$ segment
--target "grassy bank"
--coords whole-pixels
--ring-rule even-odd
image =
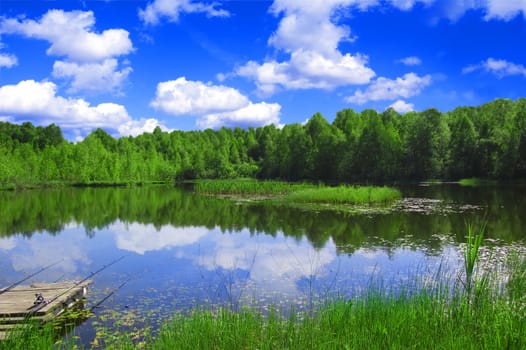
[[[218,195],[240,197],[247,197],[256,199],[267,198],[279,198],[281,202],[288,203],[296,203],[333,204],[337,205],[344,204],[357,204],[384,203],[392,201],[401,197],[400,191],[387,187],[361,186],[344,186],[330,187],[322,185],[316,185],[304,183],[291,183],[275,181],[235,180],[205,180],[196,182],[194,189],[198,193],[212,195]]]

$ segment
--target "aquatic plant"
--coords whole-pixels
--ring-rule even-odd
[[[485,225],[479,227],[478,233],[474,233],[475,229],[471,223],[467,225],[467,229],[468,233],[466,246],[464,252],[464,265],[466,277],[464,286],[468,294],[472,293],[473,283],[473,276],[474,272],[479,256],[479,250],[481,246],[484,235]],[[485,281],[485,276],[483,276],[481,281]]]
[[[194,189],[197,193],[217,195],[248,196],[279,196],[284,202],[295,203],[316,203],[339,204],[361,204],[387,202],[400,198],[402,194],[396,189],[387,187],[361,186],[341,186],[331,187],[319,184],[319,185],[304,183],[294,183],[274,181],[240,180],[205,180],[196,182]]]

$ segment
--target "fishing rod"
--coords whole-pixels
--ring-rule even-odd
[[[128,278],[116,288],[113,290],[107,295],[102,299],[90,308],[89,312],[93,312],[93,310],[97,308],[105,301],[109,298],[116,292],[120,290],[126,284],[132,279],[130,278]]]
[[[42,268],[36,272],[30,275],[19,281],[14,283],[7,287],[1,290],[0,291],[0,295],[12,289],[18,285],[29,279],[42,272],[58,264],[64,260],[65,259],[62,259],[58,261]]]
[[[115,264],[120,261],[126,257],[126,255],[124,255],[114,260],[108,264],[103,266],[94,272],[90,273],[88,276],[77,282],[76,282],[69,288],[55,296],[52,299],[46,300],[43,298],[39,299],[39,297],[37,294],[37,299],[38,303],[34,305],[26,310],[31,310],[32,313],[35,313],[47,305],[53,302],[76,287],[89,279],[104,270]]]

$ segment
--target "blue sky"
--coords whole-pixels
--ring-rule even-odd
[[[83,139],[93,128],[101,127],[114,136],[135,135],[155,128],[189,130],[220,127],[280,125],[304,121],[319,111],[330,121],[344,108],[384,110],[391,106],[401,113],[433,107],[445,112],[458,106],[479,105],[497,98],[517,98],[526,96],[526,53],[523,42],[526,37],[526,0],[324,0],[224,1],[186,0],[54,1],[2,0],[0,4],[0,120],[18,123],[30,121],[38,125],[58,124],[69,139]]]

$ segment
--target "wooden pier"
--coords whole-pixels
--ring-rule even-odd
[[[30,285],[19,285],[0,294],[0,340],[4,339],[9,330],[25,323],[29,320],[38,322],[42,324],[50,321],[67,309],[82,303],[83,299],[87,292],[87,287],[92,283],[89,279],[80,283],[76,282],[42,283],[34,283]],[[35,306],[36,295],[42,295],[44,302]]]

